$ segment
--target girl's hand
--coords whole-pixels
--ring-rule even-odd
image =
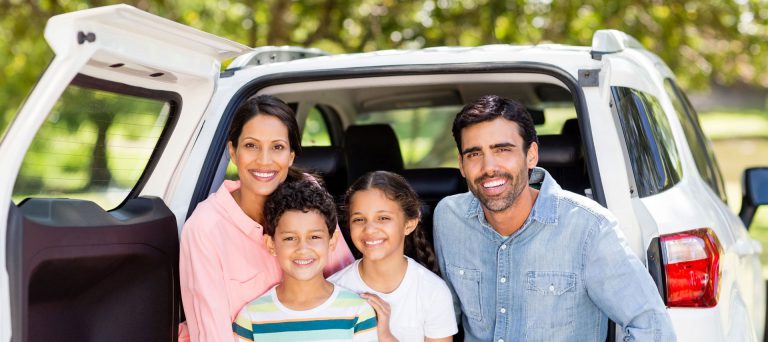
[[[391,333],[389,327],[389,323],[391,312],[389,304],[378,296],[370,293],[364,293],[360,295],[365,300],[372,306],[376,313],[377,317],[377,325],[378,337],[380,342],[399,342]]]

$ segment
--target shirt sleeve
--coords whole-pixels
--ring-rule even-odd
[[[378,341],[377,322],[374,309],[366,302],[364,302],[358,315],[358,319],[354,327],[354,332],[353,341],[358,342],[363,342]]]
[[[343,269],[354,261],[354,258],[340,229],[337,224],[334,234],[338,236],[337,240],[336,247],[330,256],[329,263],[325,266],[323,274],[326,278]]]
[[[232,324],[232,330],[234,335],[235,341],[246,342],[250,342],[254,341],[254,336],[252,326],[252,322],[248,313],[247,304],[238,314]]]
[[[425,320],[424,331],[424,335],[429,338],[443,338],[455,335],[458,331],[453,303],[453,298],[451,293],[447,286],[443,284],[438,284],[441,286],[433,286],[433,295],[427,311],[427,316]]]
[[[647,341],[674,341],[675,337],[670,318],[656,286],[647,270],[628,246],[614,218],[610,217],[602,220],[598,229],[594,229],[594,235],[583,249],[585,253],[585,278],[588,294],[595,304],[612,320],[621,327],[626,340]]]
[[[459,300],[452,285],[448,276],[448,272],[445,261],[444,248],[444,239],[442,235],[442,231],[447,228],[443,227],[442,218],[449,214],[443,211],[446,211],[444,204],[442,201],[435,207],[433,226],[433,236],[435,252],[438,266],[448,288],[452,299],[454,318],[454,322],[461,323],[461,309]]]
[[[232,341],[231,316],[224,277],[217,244],[218,239],[214,236],[210,236],[204,228],[204,222],[194,218],[190,218],[183,228],[180,249],[180,286],[185,313],[192,342],[200,341],[215,342]]]

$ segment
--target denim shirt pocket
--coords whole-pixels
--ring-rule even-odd
[[[462,313],[470,319],[480,322],[482,321],[481,292],[481,271],[464,267],[447,264],[448,276],[460,301]]]
[[[526,340],[535,341],[566,340],[573,335],[575,327],[576,281],[576,274],[569,272],[547,271],[528,271],[527,276],[525,317],[526,321]]]

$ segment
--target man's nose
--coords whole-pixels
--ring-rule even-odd
[[[497,169],[498,165],[496,158],[493,154],[486,154],[483,156],[482,169],[483,173],[486,174],[492,174]]]

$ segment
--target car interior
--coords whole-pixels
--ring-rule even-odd
[[[545,168],[563,188],[584,195],[590,195],[590,184],[585,161],[579,124],[573,98],[565,86],[555,78],[538,74],[508,75],[498,74],[479,74],[475,75],[437,75],[399,76],[346,80],[319,81],[271,86],[258,91],[279,97],[296,108],[299,124],[304,128],[303,151],[296,157],[295,164],[322,177],[329,191],[340,203],[347,186],[366,172],[377,170],[391,171],[403,175],[422,199],[422,227],[428,239],[432,241],[432,211],[442,198],[467,191],[466,183],[458,168],[458,155],[451,131],[454,116],[464,105],[486,94],[494,94],[521,101],[531,113],[537,128],[539,143],[539,166]],[[313,123],[313,117],[321,117],[329,136],[323,144],[315,144],[306,136]]]

